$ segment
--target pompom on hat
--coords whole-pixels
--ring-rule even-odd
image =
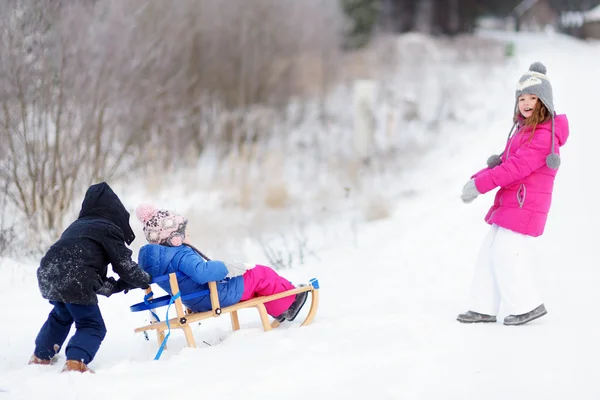
[[[143,225],[143,230],[147,241],[152,244],[157,244],[169,246],[181,246],[185,238],[185,232],[188,220],[182,216],[167,210],[160,210],[150,204],[140,204],[136,209],[136,215],[138,219]]]
[[[149,204],[140,204],[136,209],[136,215],[139,221],[143,223],[144,224],[155,214],[157,210],[156,209],[153,205]]]
[[[555,119],[554,121],[555,111],[553,101],[553,93],[551,84],[546,74],[547,70],[544,64],[540,62],[533,62],[530,66],[528,71],[521,76],[516,86],[515,99],[515,113],[518,113],[518,99],[521,95],[530,94],[537,96],[540,101],[544,104],[550,113],[551,119],[552,133],[550,154],[546,157],[546,165],[552,169],[558,169],[560,165],[560,156],[555,153]],[[501,163],[501,156],[497,155],[493,155],[488,158],[488,168],[493,168]],[[509,133],[509,140],[513,131],[517,124],[515,124]]]

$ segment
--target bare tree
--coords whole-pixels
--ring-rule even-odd
[[[0,135],[3,145],[0,151],[0,183],[7,185],[7,198],[30,222],[30,229],[36,232],[49,230],[52,236],[61,230],[64,217],[71,207],[74,195],[94,181],[109,180],[135,171],[138,166],[159,164],[165,167],[186,160],[185,154],[196,157],[209,146],[222,148],[223,153],[239,151],[242,146],[273,134],[277,119],[286,119],[285,109],[290,100],[323,96],[335,80],[343,20],[337,3],[317,0],[231,0],[226,3],[209,0],[127,0],[95,0],[72,2],[60,0],[8,0],[1,4],[0,27]]]
[[[433,33],[433,20],[435,8],[434,7],[434,0],[420,0],[417,5],[413,29],[416,31],[423,33]]]
[[[460,0],[448,0],[448,16],[447,14],[448,22],[447,24],[449,33],[454,34],[458,33],[460,30],[460,10],[459,6]]]
[[[16,221],[9,219],[8,213],[6,211],[8,204],[8,199],[7,192],[8,186],[6,182],[2,188],[0,199],[0,221],[0,256],[6,253],[15,239],[16,235]]]
[[[117,173],[130,144],[118,127],[107,120],[110,107],[109,91],[102,90],[103,72],[111,67],[107,63],[99,64],[95,74],[94,65],[88,65],[81,45],[85,39],[77,39],[83,27],[91,23],[91,9],[86,5],[66,6],[54,0],[23,0],[12,2],[13,8],[2,14],[0,22],[3,26],[0,33],[2,69],[0,76],[0,131],[7,144],[0,169],[0,178],[7,188],[7,197],[30,221],[32,231],[48,230],[55,233],[62,228],[62,218],[70,206],[75,191],[92,181],[109,179]],[[87,75],[84,71],[91,71],[93,75]]]

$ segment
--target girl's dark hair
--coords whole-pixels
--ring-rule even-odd
[[[183,243],[183,245],[190,247],[192,249],[207,261],[210,261],[210,259],[206,256],[199,250],[192,245],[188,243]]]

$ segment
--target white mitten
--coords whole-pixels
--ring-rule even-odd
[[[223,261],[223,262],[228,270],[227,278],[231,278],[242,275],[248,270],[254,268],[255,264],[244,263],[240,262],[232,261]]]
[[[474,179],[470,179],[464,186],[462,190],[461,196],[461,200],[465,203],[471,203],[477,196],[481,194],[477,189],[475,183]]]

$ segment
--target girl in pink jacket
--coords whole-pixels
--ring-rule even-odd
[[[567,115],[555,115],[551,85],[546,74],[546,67],[537,61],[531,65],[529,70],[517,82],[514,124],[502,154],[488,158],[488,167],[476,173],[464,186],[461,196],[463,202],[470,203],[478,196],[499,187],[493,204],[484,220],[492,226],[483,243],[478,256],[470,297],[470,310],[458,316],[457,320],[464,323],[485,322],[495,322],[501,302],[509,314],[504,320],[504,325],[522,325],[548,313],[533,282],[527,255],[530,240],[543,234],[551,202],[554,181],[560,162],[560,148],[567,140],[569,133]]]

